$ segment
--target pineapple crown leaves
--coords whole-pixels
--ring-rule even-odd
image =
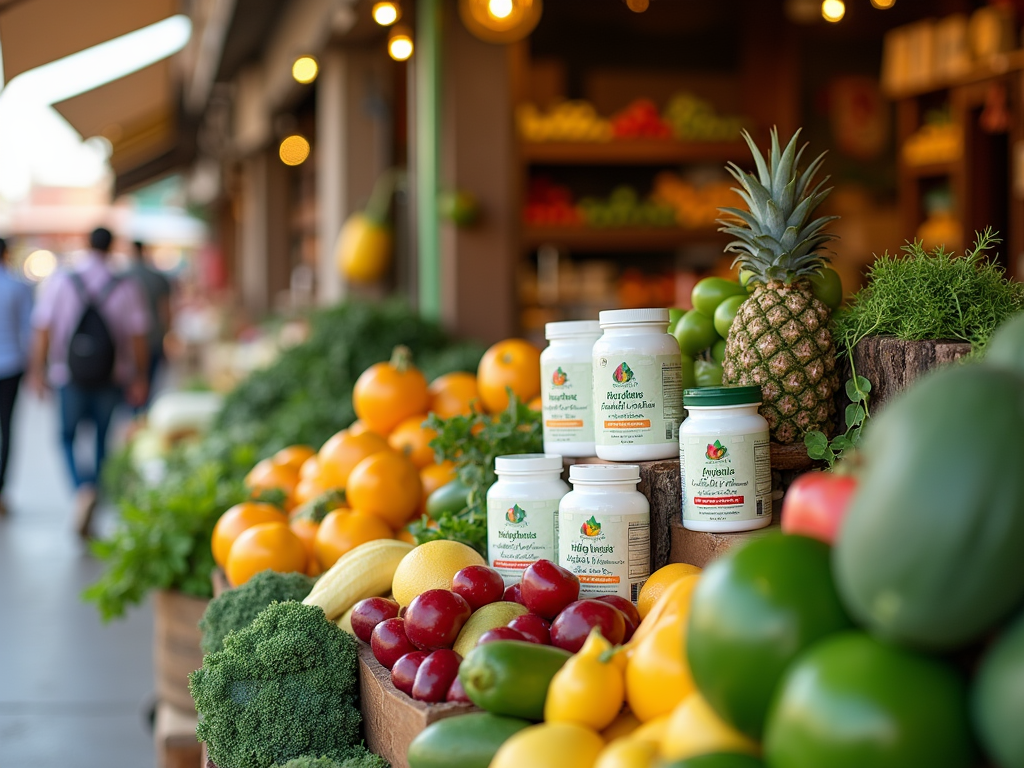
[[[822,216],[806,224],[807,217],[828,197],[833,188],[822,189],[831,177],[826,176],[812,187],[815,176],[820,169],[826,153],[819,154],[801,174],[796,170],[808,143],[797,149],[800,129],[796,131],[784,149],[780,146],[777,128],[771,130],[771,147],[767,163],[748,132],[743,131],[743,136],[751,150],[758,175],[748,173],[732,162],[725,167],[742,188],[734,188],[750,210],[728,207],[718,209],[727,217],[718,220],[721,231],[737,238],[726,246],[726,251],[737,254],[733,263],[751,271],[755,282],[780,281],[790,283],[795,279],[820,272],[829,259],[819,253],[822,246],[837,236],[822,230],[838,216]]]

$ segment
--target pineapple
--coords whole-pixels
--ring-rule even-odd
[[[727,338],[723,380],[725,384],[760,385],[763,395],[761,413],[769,423],[772,439],[786,445],[801,439],[805,432],[817,429],[829,434],[835,410],[834,397],[839,384],[829,308],[814,296],[807,277],[818,273],[829,261],[819,250],[835,236],[822,230],[836,215],[810,219],[813,212],[832,190],[822,189],[829,176],[811,188],[812,180],[823,162],[824,154],[818,156],[801,175],[796,168],[807,144],[797,150],[799,129],[781,151],[776,128],[772,130],[768,164],[747,132],[744,137],[752,152],[758,175],[747,173],[731,162],[726,168],[743,188],[736,190],[750,209],[722,208],[721,231],[736,237],[725,249],[737,255],[734,264],[752,273],[749,281],[757,285],[751,296],[740,306]]]

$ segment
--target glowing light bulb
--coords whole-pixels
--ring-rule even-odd
[[[411,37],[406,34],[400,34],[390,37],[388,45],[388,53],[395,61],[406,61],[411,57],[414,49],[414,45]]]
[[[318,64],[315,58],[311,56],[301,56],[295,60],[292,66],[292,76],[298,83],[307,84],[313,82],[316,78],[318,74]]]
[[[40,281],[50,276],[55,270],[57,266],[57,261],[55,256],[51,251],[40,249],[29,254],[24,263],[23,267],[26,277],[34,281]]]
[[[895,0],[871,0],[871,3],[874,8],[883,10],[892,8],[895,4]]]
[[[385,2],[378,2],[373,6],[372,15],[377,24],[383,26],[389,26],[397,21],[400,16],[400,11],[396,3],[384,1]]]
[[[829,22],[834,23],[839,21],[844,17],[846,8],[843,0],[823,0],[821,8],[821,12],[824,19]]]
[[[649,6],[649,0],[627,0],[627,7],[632,11],[638,13],[642,13],[648,10]]]
[[[513,0],[489,0],[488,5],[488,13],[496,19],[506,19],[511,16],[515,9]]]
[[[279,157],[284,164],[291,166],[296,166],[302,164],[309,157],[310,151],[310,143],[302,136],[297,134],[293,134],[282,140],[279,146]]]

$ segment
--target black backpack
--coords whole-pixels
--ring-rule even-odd
[[[116,346],[113,336],[99,308],[119,283],[119,279],[113,277],[95,298],[90,296],[80,276],[70,272],[70,277],[83,303],[83,311],[70,340],[68,354],[68,366],[72,383],[83,388],[94,389],[110,385],[113,380]]]

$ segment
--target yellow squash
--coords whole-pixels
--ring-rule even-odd
[[[515,734],[502,744],[488,768],[593,768],[598,755],[604,747],[604,742],[595,731],[572,723],[545,723],[529,727]]]
[[[646,722],[660,716],[669,714],[695,687],[685,655],[685,629],[688,612],[665,618],[630,654],[626,670],[626,697],[630,708],[641,721]]]

